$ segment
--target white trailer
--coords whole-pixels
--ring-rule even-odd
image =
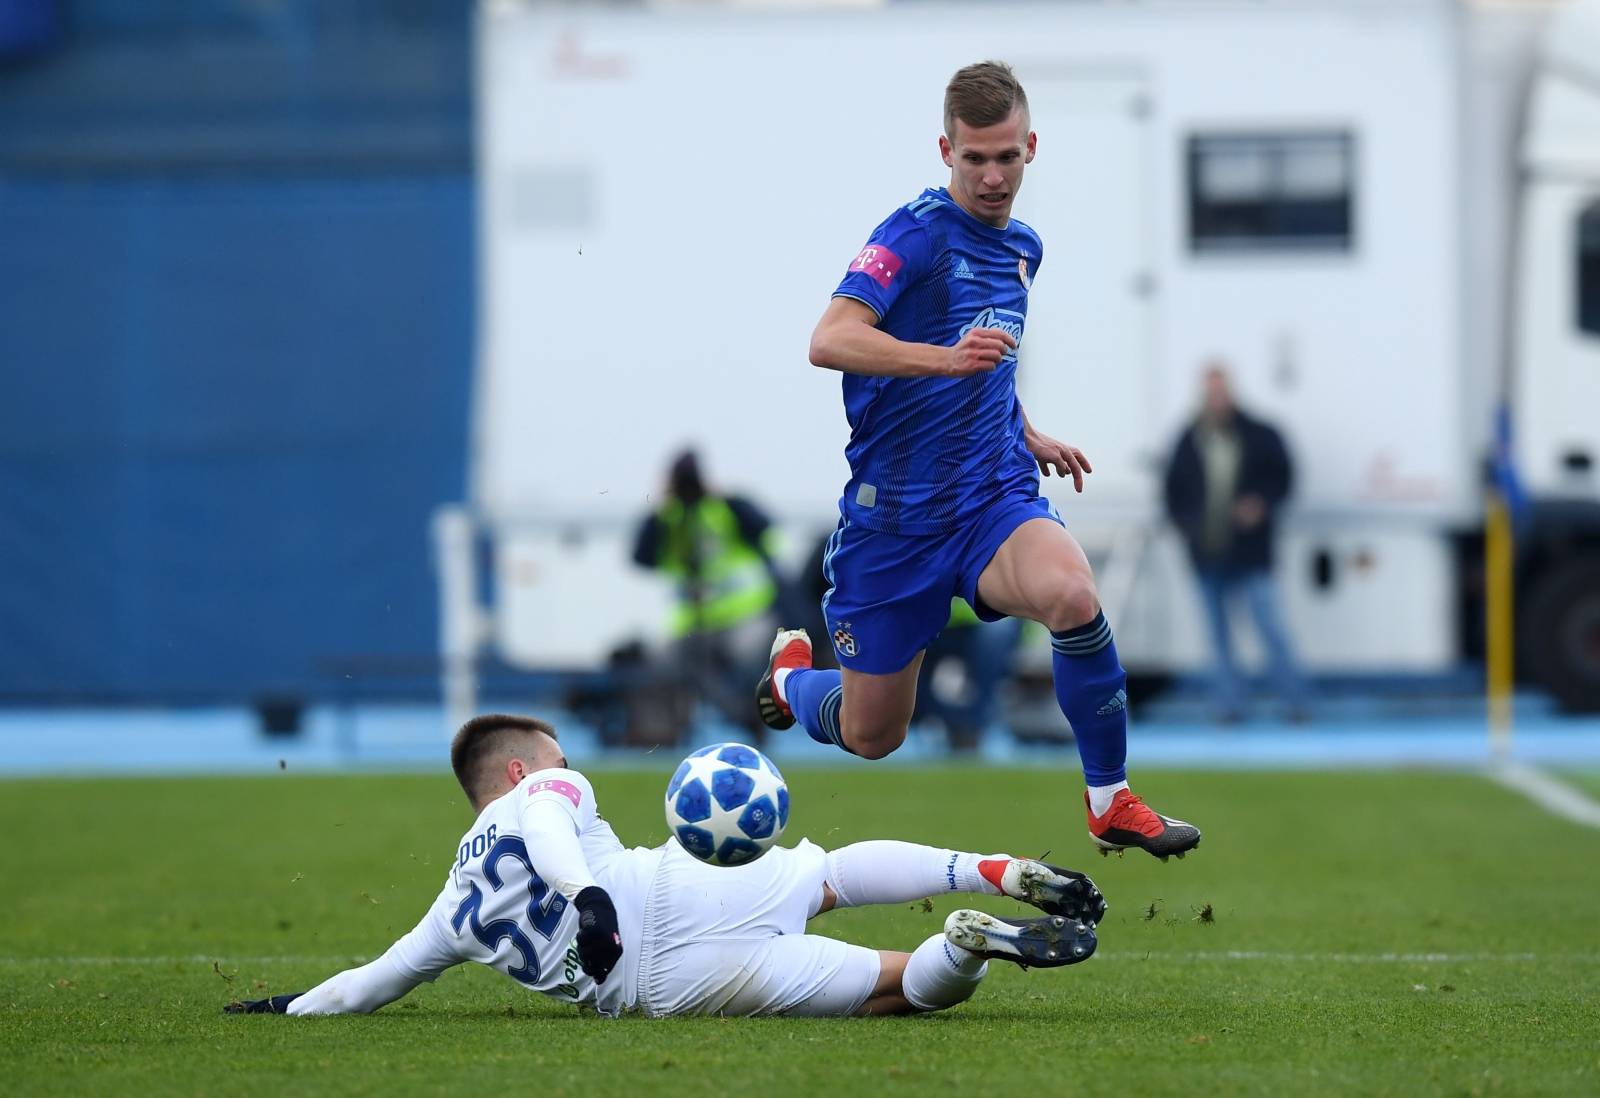
[[[1197,668],[1206,651],[1181,548],[1160,520],[1160,465],[1196,400],[1199,363],[1214,354],[1231,361],[1244,402],[1283,428],[1297,460],[1298,491],[1280,550],[1285,613],[1309,667],[1320,672],[1445,670],[1465,659],[1494,406],[1510,396],[1521,476],[1535,500],[1520,556],[1525,670],[1573,705],[1600,706],[1600,149],[1600,2],[1462,5],[1448,0],[1248,0],[910,5],[858,9],[596,8],[485,0],[479,10],[480,322],[471,501],[437,523],[446,659],[456,706],[467,704],[472,662],[486,651],[522,667],[592,666],[625,637],[661,635],[668,593],[627,560],[631,525],[651,506],[670,453],[692,442],[718,483],[753,494],[781,517],[797,557],[835,522],[846,434],[837,376],[806,363],[807,336],[844,268],[876,221],[948,173],[936,156],[942,86],[959,65],[991,56],[1012,62],[1028,91],[1039,146],[1015,212],[1042,233],[1047,257],[1033,288],[1019,386],[1032,420],[1089,453],[1097,469],[1082,497],[1044,485],[1094,559],[1129,670],[1157,674]],[[482,604],[471,565],[475,538],[493,549],[492,595]]]

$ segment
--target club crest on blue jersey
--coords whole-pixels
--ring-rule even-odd
[[[855,657],[858,653],[857,644],[852,632],[850,623],[846,622],[834,630],[832,636],[834,646],[840,654],[846,657]]]
[[[1019,258],[1018,264],[1019,278],[1025,290],[1031,290],[1031,280],[1029,275],[1027,257],[1025,256]]]

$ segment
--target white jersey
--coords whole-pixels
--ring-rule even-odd
[[[748,865],[722,869],[700,862],[673,841],[658,849],[625,848],[598,812],[590,781],[571,769],[548,769],[529,775],[511,791],[487,805],[462,838],[446,883],[425,917],[378,959],[335,975],[290,1002],[287,1013],[299,1015],[366,1012],[380,1008],[460,961],[474,961],[499,970],[529,989],[610,1015],[632,1008],[653,1016],[687,1013],[849,1015],[859,1010],[879,982],[878,952],[805,932],[805,923],[822,905],[830,855],[804,839],[794,848],[776,848]],[[575,945],[577,916],[570,900],[590,884],[605,889],[616,908],[623,951],[620,962],[599,986],[580,968]]]
[[[624,848],[607,822],[599,816],[591,783],[577,771],[551,768],[528,775],[514,789],[487,805],[460,841],[453,866],[441,892],[422,921],[389,951],[399,968],[419,980],[431,980],[451,965],[470,960],[495,968],[526,987],[565,1002],[591,1005],[604,1014],[615,1014],[634,1005],[645,898],[662,855],[660,849]],[[540,802],[559,804],[577,833],[588,869],[616,906],[625,955],[613,974],[599,987],[579,966],[575,943],[578,916],[572,904],[540,874],[541,824],[529,819],[529,809]]]

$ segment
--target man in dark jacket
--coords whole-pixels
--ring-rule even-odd
[[[1242,597],[1249,608],[1267,655],[1271,680],[1296,720],[1304,716],[1305,687],[1279,614],[1272,576],[1274,527],[1278,510],[1291,492],[1292,464],[1278,430],[1240,410],[1234,402],[1226,364],[1214,359],[1205,366],[1202,411],[1179,437],[1165,473],[1165,499],[1168,516],[1187,542],[1212,635],[1216,662],[1214,687],[1219,719],[1230,722],[1242,717],[1242,694],[1228,621],[1230,604]]]

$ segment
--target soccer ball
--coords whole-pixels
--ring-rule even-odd
[[[677,768],[666,789],[665,810],[669,830],[686,851],[703,861],[716,866],[737,866],[757,859],[777,841],[787,823],[790,805],[786,783],[772,762],[755,749],[734,741],[706,746],[690,754]]]

